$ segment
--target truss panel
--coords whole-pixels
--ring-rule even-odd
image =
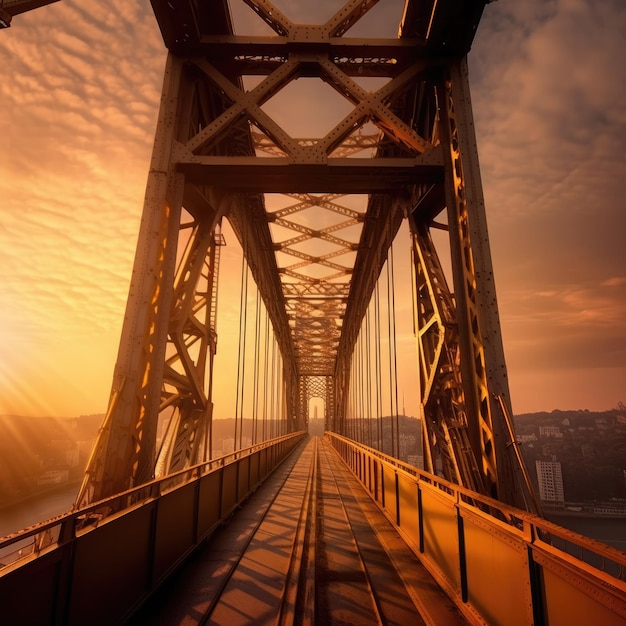
[[[350,30],[377,3],[373,0],[350,0],[323,24],[296,24],[268,0],[242,0],[274,34],[254,37],[235,34],[227,1],[152,0],[169,56],[134,274],[108,414],[80,498],[88,502],[193,463],[210,435],[213,357],[216,342],[215,309],[219,222],[227,217],[239,241],[268,312],[282,358],[282,403],[290,430],[305,427],[311,394],[324,397],[326,427],[344,432],[353,351],[374,287],[402,221],[409,217],[414,239],[422,407],[428,421],[426,450],[432,472],[438,458],[448,479],[518,505],[518,466],[511,460],[506,423],[508,394],[475,144],[465,60],[486,0],[408,0],[399,21],[398,38],[350,38]],[[300,78],[316,80],[346,100],[348,113],[322,136],[292,136],[268,111],[267,102]],[[453,270],[453,291],[448,290],[429,232],[439,214],[447,215]],[[284,208],[268,211],[266,193],[285,194]],[[158,455],[156,431],[165,411],[169,425]],[[359,76],[385,78],[375,90],[362,87]],[[177,271],[177,243],[182,232],[190,233]]]

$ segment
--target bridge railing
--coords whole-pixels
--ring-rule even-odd
[[[583,624],[624,625],[626,618],[626,553],[563,528],[546,520],[470,491],[353,441],[332,433],[325,433],[330,442],[430,573],[472,623],[511,626],[537,624],[564,625]]]
[[[243,449],[154,481],[0,539],[0,622],[10,624],[113,624],[122,622],[235,510],[305,437],[304,432],[284,436]]]

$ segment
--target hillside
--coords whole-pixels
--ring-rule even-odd
[[[561,464],[565,501],[574,502],[626,500],[626,406],[609,411],[593,412],[584,410],[543,412],[517,415],[514,419],[517,438],[531,476],[536,482],[536,461],[556,461]],[[80,479],[104,416],[100,414],[67,419],[36,417],[0,416],[0,508],[13,501],[45,490],[63,482]],[[422,452],[421,421],[407,416],[398,416],[400,459],[417,465]],[[385,417],[369,426],[366,422],[354,420],[348,423],[348,433],[358,432],[364,442],[377,448],[379,435],[382,429],[383,451],[389,453],[392,430],[392,418]],[[224,419],[213,422],[213,455],[218,456],[232,450],[235,443],[235,419]],[[240,436],[244,448],[252,443],[253,420],[247,419],[237,426],[237,440]],[[260,421],[257,425],[257,441],[275,434],[269,423],[264,429]],[[311,434],[323,434],[323,420],[311,420]]]
[[[91,415],[68,419],[44,417],[28,417],[0,415],[0,507],[20,498],[28,496],[64,482],[79,480],[83,473],[99,427],[104,415]]]
[[[518,441],[521,445],[522,454],[532,477],[536,476],[536,461],[554,461],[561,464],[565,500],[571,502],[626,500],[626,407],[601,412],[592,412],[587,410],[542,412],[515,416],[514,422]]]

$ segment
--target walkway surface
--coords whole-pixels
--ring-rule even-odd
[[[296,450],[252,496],[224,527],[220,528],[132,619],[131,624],[180,625],[210,624],[232,626],[247,624],[362,625],[399,624],[461,625],[466,623],[456,608],[443,593],[327,442],[313,437]]]

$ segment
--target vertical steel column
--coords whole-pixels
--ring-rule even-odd
[[[471,103],[466,58],[450,63],[448,75],[438,90],[441,119],[441,136],[445,145],[446,197],[458,325],[461,349],[461,366],[472,445],[479,461],[487,492],[503,501],[524,507],[523,497],[519,489],[522,480],[521,473],[509,454],[505,418],[496,400],[499,396],[509,406],[509,389],[495,292],[495,288]]]
[[[309,402],[311,397],[309,391],[309,381],[307,376],[300,375],[298,378],[298,405],[296,413],[296,430],[307,430],[308,426],[308,420]]]
[[[325,399],[324,424],[325,430],[328,430],[336,432],[336,416],[335,391],[335,381],[334,377],[328,376],[325,379]]]
[[[457,315],[453,297],[450,293],[429,232],[425,224],[416,225],[412,223],[413,236],[414,276],[416,291],[416,316],[421,396],[422,401],[425,469],[435,473],[435,457],[440,459],[442,472],[447,479],[479,492],[485,492],[483,476],[478,467],[477,458],[469,439],[470,428],[460,368],[461,352],[456,320]]]
[[[92,502],[150,480],[155,470],[157,424],[176,261],[176,255],[184,182],[182,175],[176,173],[172,161],[173,144],[176,138],[182,62],[169,54],[166,65],[160,110],[129,294],[107,415],[92,454],[76,503]]]
[[[351,365],[349,360],[345,357],[345,353],[338,352],[337,363],[335,367],[333,403],[335,418],[332,430],[327,425],[327,429],[347,437],[347,421],[350,387],[350,375]]]

